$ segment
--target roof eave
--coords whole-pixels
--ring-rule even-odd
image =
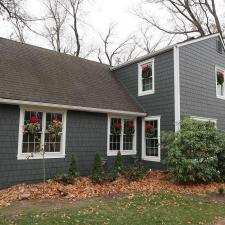
[[[49,103],[37,102],[23,100],[19,100],[11,99],[0,98],[0,103],[3,104],[19,105],[32,106],[45,107],[62,109],[66,110],[83,111],[88,112],[107,113],[121,115],[133,116],[142,117],[146,116],[147,114],[143,112],[126,111],[122,110],[107,109],[101,108],[86,107],[78,106],[66,105]]]
[[[155,56],[156,55],[161,54],[165,52],[169,51],[173,49],[174,45],[170,45],[172,46],[168,46],[152,53],[150,53],[148,54],[137,58],[121,64],[116,66],[111,67],[110,70],[113,71],[119,69],[128,65],[130,65],[138,62],[143,61],[150,58]]]

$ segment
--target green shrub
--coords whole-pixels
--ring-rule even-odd
[[[221,181],[224,181],[225,183],[225,149],[222,149],[222,150],[218,152],[217,156],[218,160],[218,163],[217,170],[220,171],[220,175]]]
[[[219,195],[220,193],[221,195],[224,194],[225,191],[224,186],[223,188],[222,186],[218,188]]]
[[[127,180],[132,181],[137,181],[143,178],[148,172],[149,171],[148,168],[143,165],[143,163],[139,162],[136,163],[128,167],[124,170],[124,176]]]
[[[75,180],[75,179],[67,174],[60,174],[62,175],[58,175],[53,178],[54,181],[60,183],[64,185],[73,184]]]
[[[94,183],[104,183],[105,181],[105,173],[99,153],[96,153],[95,157],[94,166],[92,171],[91,178]]]
[[[122,156],[120,151],[118,151],[115,162],[114,167],[114,171],[116,176],[121,175],[123,171],[123,166],[124,168],[123,164],[123,161]]]
[[[177,181],[181,183],[205,183],[222,180],[221,179],[222,166],[225,175],[225,168],[222,164],[222,160],[224,156],[224,141],[223,141],[225,137],[224,132],[220,131],[213,126],[212,123],[199,121],[194,120],[189,118],[186,118],[180,122],[181,130],[174,134],[168,133],[162,134],[161,142],[162,144],[162,148],[169,150],[167,154],[166,162],[169,170],[174,176]],[[218,155],[223,152],[219,159]]]
[[[73,154],[71,154],[69,166],[68,171],[68,176],[73,177],[71,178],[75,178],[79,177],[79,172],[78,172],[76,160]]]

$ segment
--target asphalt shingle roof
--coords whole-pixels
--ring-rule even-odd
[[[65,54],[61,54],[53,51],[1,38],[0,39],[0,98],[38,102],[57,104],[76,106],[118,110],[134,112],[144,112],[130,96],[126,90],[118,80],[114,76],[107,65]]]

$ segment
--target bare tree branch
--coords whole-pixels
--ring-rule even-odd
[[[173,21],[174,27],[172,28],[165,28],[159,24],[158,20],[154,17],[141,10],[140,12],[135,11],[135,14],[144,21],[151,25],[159,30],[169,34],[184,35],[188,38],[191,37],[188,35],[198,34],[201,36],[218,32],[223,36],[224,30],[221,24],[216,8],[215,0],[146,0],[150,4],[159,4],[165,8],[169,12],[171,17]]]
[[[48,21],[46,21],[44,22],[45,32],[43,35],[49,42],[54,50],[60,52],[67,52],[67,49],[63,48],[62,44],[62,40],[65,22],[67,18],[67,11],[62,7],[61,6],[60,0],[46,0],[45,6],[46,6],[48,12],[47,13]]]

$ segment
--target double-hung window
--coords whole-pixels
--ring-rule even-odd
[[[160,160],[160,116],[156,116],[154,117],[149,117],[143,118],[142,123],[142,159],[144,160],[151,161],[155,161],[159,162]]]
[[[225,99],[225,90],[224,75],[225,71],[224,68],[223,68],[216,66],[215,69],[216,86],[216,93],[218,98],[220,98]]]
[[[143,62],[139,63],[138,66],[138,96],[149,95],[149,94],[153,94],[155,89],[155,83],[154,66],[154,59],[150,59],[150,60]]]
[[[191,116],[191,119],[203,122],[205,122],[213,124],[214,127],[217,127],[217,119],[203,117],[193,116]]]
[[[108,156],[112,156],[116,155],[118,151],[120,151],[122,155],[131,155],[136,154],[136,118],[125,117],[115,116],[108,116],[108,143],[107,154]]]
[[[66,111],[50,110],[41,110],[37,109],[21,108],[20,113],[19,141],[18,148],[18,159],[36,159],[43,157],[43,153],[45,158],[65,158],[65,142],[66,120]]]

